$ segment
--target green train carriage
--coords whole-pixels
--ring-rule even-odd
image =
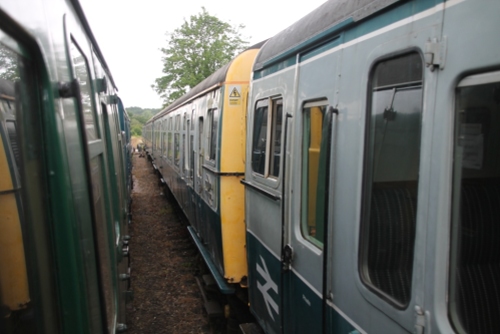
[[[1,79],[0,106],[0,176],[0,220],[2,255],[0,259],[0,332],[5,333],[116,333],[126,329],[125,303],[131,296],[129,285],[130,270],[126,247],[128,240],[127,229],[130,217],[130,183],[128,119],[117,95],[117,89],[107,65],[87,22],[78,1],[1,1],[0,6],[0,75]]]

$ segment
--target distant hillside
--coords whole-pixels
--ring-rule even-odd
[[[127,107],[125,108],[131,120],[131,134],[134,136],[142,136],[142,129],[145,123],[153,116],[158,113],[161,109],[150,108],[146,109],[141,109],[143,108],[132,106],[134,107]]]

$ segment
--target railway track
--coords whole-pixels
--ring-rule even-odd
[[[134,183],[132,209],[133,218],[130,230],[131,236],[130,244],[132,273],[131,278],[134,300],[128,305],[127,314],[129,328],[128,333],[136,334],[159,333],[217,333],[216,329],[210,321],[204,308],[204,302],[194,277],[200,273],[198,253],[191,240],[181,213],[175,202],[168,198],[168,192],[159,186],[158,177],[147,159],[134,154],[133,161],[133,171]]]

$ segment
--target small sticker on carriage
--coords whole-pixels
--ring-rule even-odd
[[[241,89],[241,85],[228,85],[228,89],[229,93],[228,97],[229,99],[229,104],[232,105],[240,105],[241,103],[241,95],[242,97]]]
[[[278,295],[278,287],[276,283],[272,279],[269,273],[265,260],[260,256],[263,267],[261,267],[257,262],[256,267],[257,271],[264,280],[266,282],[262,285],[258,280],[257,285],[258,290],[262,293],[267,310],[271,318],[274,320],[272,309],[279,316],[279,309],[278,305],[271,296],[268,291],[271,289]]]

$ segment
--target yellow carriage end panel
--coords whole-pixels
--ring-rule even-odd
[[[224,275],[229,283],[240,283],[243,277],[247,277],[246,239],[244,217],[244,193],[241,189],[241,176],[222,176],[220,180],[221,190],[220,192],[221,204],[222,239],[223,243],[224,270]]]
[[[29,301],[29,290],[23,240],[18,208],[11,176],[4,147],[2,138],[0,137],[0,179],[0,250],[1,248],[0,257],[0,303],[6,306],[12,311],[24,308]]]
[[[251,49],[244,52],[235,58],[227,72],[226,81],[224,84],[224,96],[222,122],[221,138],[220,171],[223,173],[244,173],[245,149],[247,104],[250,76],[251,76],[253,64],[259,50],[257,49]]]
[[[220,155],[220,204],[224,267],[224,277],[231,283],[246,284],[241,280],[248,275],[246,249],[246,230],[244,220],[244,188],[240,182],[243,177],[245,160],[247,100],[250,78],[254,61],[260,49],[249,49],[235,58],[228,70],[224,87],[224,100],[223,104]]]

